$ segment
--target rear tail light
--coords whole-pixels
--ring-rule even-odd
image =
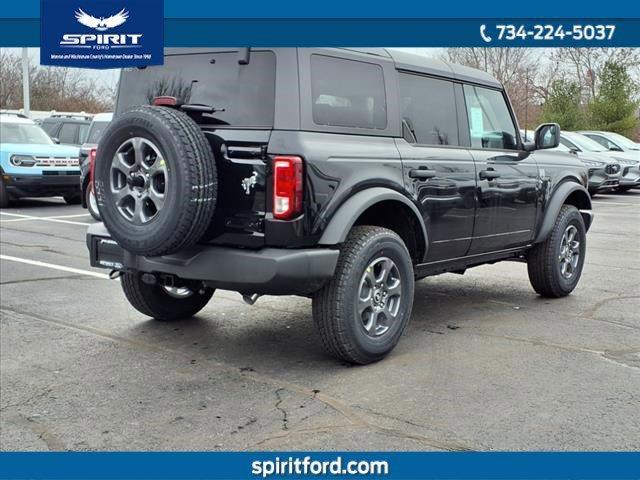
[[[178,101],[176,97],[170,96],[157,96],[159,97],[155,97],[152,101],[152,105],[157,106],[170,106],[174,107],[178,105]]]
[[[93,184],[94,175],[95,167],[95,162],[97,154],[97,148],[91,148],[88,155],[89,159],[89,181],[92,186]]]
[[[302,212],[303,187],[303,163],[301,158],[296,156],[275,156],[273,163],[273,215],[275,219],[288,220]]]

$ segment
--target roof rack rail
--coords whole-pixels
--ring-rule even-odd
[[[29,117],[22,113],[8,110],[0,110],[0,114],[7,115],[12,115],[17,117],[22,118],[28,119]]]
[[[90,114],[83,112],[60,112],[52,111],[49,117],[56,118],[78,118],[87,120],[91,120],[94,114]]]

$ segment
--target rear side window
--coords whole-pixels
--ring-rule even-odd
[[[239,65],[237,52],[172,55],[165,56],[165,64],[160,66],[122,70],[116,113],[119,114],[135,106],[148,105],[158,96],[170,96],[178,98],[182,103],[202,104],[214,107],[217,111],[211,114],[203,115],[202,122],[206,123],[244,127],[272,127],[274,122],[276,59],[274,52],[260,51],[251,51],[249,65]]]
[[[99,141],[104,131],[109,124],[109,122],[103,121],[95,121],[92,122],[86,139],[86,143],[97,144]]]
[[[418,144],[433,145],[459,145],[459,138],[454,89],[454,84],[449,81],[401,73],[400,78],[400,106],[402,118],[413,132]]]
[[[46,132],[51,135],[57,127],[58,123],[52,121],[44,120],[41,125],[41,126],[45,131]]]
[[[78,138],[78,142],[79,144],[84,143],[85,139],[86,139],[89,128],[89,124],[80,124],[79,127]]]
[[[320,55],[311,55],[312,114],[314,123],[318,125],[335,126],[384,130],[387,125],[387,118],[383,69],[378,65],[351,60]]]
[[[477,86],[465,85],[464,91],[469,123],[469,127],[472,147],[486,149],[506,149],[513,150],[519,148],[516,133],[516,128],[511,116],[502,92]]]
[[[61,144],[75,144],[76,142],[78,131],[78,124],[68,123],[64,123],[61,128],[59,134],[58,138]]]

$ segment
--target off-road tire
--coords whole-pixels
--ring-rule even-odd
[[[76,194],[72,195],[68,195],[63,197],[65,201],[68,205],[80,205],[82,200],[81,194]]]
[[[563,205],[559,213],[549,237],[543,242],[537,244],[529,251],[527,259],[529,280],[534,290],[540,295],[547,298],[558,298],[566,296],[572,292],[579,282],[583,268],[586,250],[586,230],[583,218],[577,208],[571,205]],[[577,229],[580,244],[579,259],[576,272],[571,279],[565,279],[561,274],[559,260],[562,239],[565,231],[570,225],[574,225]]]
[[[85,190],[85,203],[88,211],[93,218],[98,221],[101,221],[99,210],[97,210],[97,199],[94,207],[92,200],[93,192],[93,188],[90,183]]]
[[[214,289],[206,287],[199,287],[194,283],[191,295],[184,298],[177,298],[171,295],[160,284],[150,285],[142,281],[141,274],[133,272],[125,272],[121,277],[122,288],[127,299],[134,308],[145,315],[161,321],[175,321],[192,317],[205,307],[214,293]]]
[[[324,346],[328,352],[339,359],[356,364],[367,364],[381,360],[396,346],[406,326],[411,314],[414,291],[414,274],[410,255],[402,239],[394,232],[385,228],[370,226],[355,226],[342,246],[333,279],[313,296],[313,317]],[[372,338],[366,334],[362,321],[357,315],[355,309],[362,276],[366,268],[377,258],[390,257],[398,268],[402,285],[401,303],[397,318],[387,332],[380,337]]]
[[[198,125],[184,113],[167,107],[144,106],[135,108],[121,115],[111,123],[103,136],[96,160],[94,185],[101,218],[112,236],[124,249],[140,255],[153,256],[171,254],[193,245],[199,241],[210,225],[215,207],[217,191],[217,177],[215,160],[209,143]],[[140,137],[150,141],[159,149],[167,165],[168,189],[162,210],[146,224],[136,225],[124,218],[117,209],[111,190],[109,179],[112,160],[119,147],[132,137]]]

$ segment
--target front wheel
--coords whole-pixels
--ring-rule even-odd
[[[411,314],[414,292],[414,274],[410,255],[401,238],[394,231],[374,226],[356,226],[350,233],[342,248],[333,279],[313,296],[313,316],[325,348],[337,358],[358,364],[368,364],[382,359],[397,345]]]
[[[144,282],[140,273],[126,272],[121,276],[121,285],[127,299],[134,308],[143,314],[158,320],[171,321],[189,318],[193,316],[206,306],[214,293],[214,289],[198,285],[194,282],[187,286],[177,287],[168,287],[158,284],[151,285]]]
[[[561,209],[551,233],[545,241],[534,246],[528,254],[528,272],[530,281],[535,291],[543,297],[552,298],[564,297],[572,292],[576,287],[581,276],[586,252],[586,231],[583,218],[579,211],[573,205],[564,205]]]

